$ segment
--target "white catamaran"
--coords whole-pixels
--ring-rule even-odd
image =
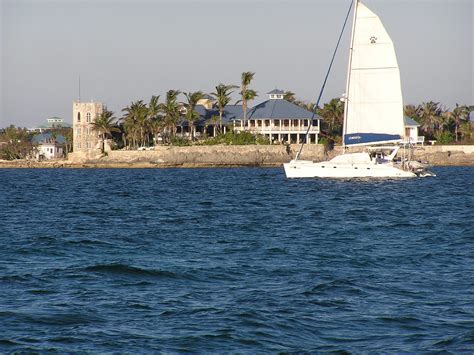
[[[346,88],[343,132],[343,144],[344,154],[339,155],[328,161],[318,162],[299,160],[299,152],[295,159],[284,165],[286,176],[290,178],[328,177],[335,178],[374,177],[410,177],[432,175],[419,165],[412,164],[406,159],[393,160],[400,148],[399,144],[404,134],[403,103],[399,69],[393,44],[378,16],[359,1],[354,0],[354,9]],[[367,146],[366,152],[346,153],[345,149],[356,146]]]

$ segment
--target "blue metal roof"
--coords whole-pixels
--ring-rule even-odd
[[[247,115],[247,119],[310,119],[314,113],[287,101],[283,99],[270,99],[259,104],[249,110]],[[314,118],[320,119],[319,115],[315,115]]]
[[[196,126],[203,126],[215,116],[219,117],[219,109],[215,107],[209,110],[203,106],[197,105],[194,110],[199,113],[200,117],[195,123]],[[237,119],[243,115],[242,105],[226,105],[224,110],[223,117],[223,124],[228,124],[234,120]],[[184,126],[188,126],[186,120],[184,120],[180,123]]]
[[[283,99],[270,99],[259,104],[248,110],[247,119],[310,119],[314,113],[298,106]],[[194,124],[197,126],[203,126],[211,121],[214,116],[219,116],[219,111],[217,107],[213,107],[212,109],[206,109],[204,106],[198,105],[194,109],[199,113],[200,117]],[[226,105],[223,116],[223,124],[227,124],[231,123],[235,120],[239,120],[243,119],[243,114],[242,105]],[[183,126],[187,126],[187,121],[184,119],[179,123]],[[319,115],[315,115],[314,119],[320,119]]]
[[[420,124],[414,120],[407,116],[404,116],[404,125],[407,126],[420,126]]]
[[[52,139],[52,133],[50,132],[46,132],[41,134],[35,135],[32,139],[32,143],[35,144],[42,144],[46,142],[47,141]],[[56,142],[60,144],[64,144],[65,142],[66,141],[64,136],[62,135],[57,135],[56,138]]]
[[[275,89],[267,93],[268,94],[284,94],[284,92],[285,91],[281,90],[275,88]]]

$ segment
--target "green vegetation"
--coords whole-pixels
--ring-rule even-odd
[[[256,91],[248,88],[255,74],[256,73],[250,72],[244,72],[241,76],[241,92],[240,90],[241,99],[236,103],[242,102],[243,120],[244,126],[246,126],[247,115],[248,107],[248,102],[255,99],[258,96]]]
[[[452,142],[473,143],[472,136],[474,132],[472,130],[472,124],[469,120],[469,115],[473,108],[466,105],[462,105],[456,104],[455,108],[451,111],[443,106],[438,102],[429,101],[417,106],[409,105],[405,105],[405,115],[412,118],[420,124],[420,134],[425,135],[427,139],[435,139],[441,144],[448,144]]]
[[[336,142],[340,143],[342,140],[342,134],[344,114],[344,103],[340,99],[334,98],[330,102],[325,104],[322,108],[317,110],[318,115],[323,118],[323,129],[321,133],[321,136],[325,137],[325,145],[330,146]]]
[[[190,140],[186,138],[177,136],[173,137],[172,137],[170,141],[171,145],[178,146],[190,146],[191,144]]]
[[[190,128],[190,135],[191,141],[194,141],[195,135],[194,126],[194,122],[198,120],[200,117],[199,113],[195,110],[196,104],[197,106],[198,101],[202,99],[204,95],[200,90],[196,92],[190,92],[185,94],[187,101],[186,108],[186,112],[185,116]]]
[[[105,141],[108,137],[112,135],[112,132],[116,132],[120,131],[115,122],[115,117],[113,117],[113,112],[106,109],[97,117],[96,117],[95,121],[91,123],[94,129],[99,133],[101,140],[101,150],[104,155],[105,149]]]
[[[217,128],[218,128],[217,132],[218,134],[222,133],[223,116],[226,105],[230,103],[231,99],[230,95],[233,93],[232,89],[237,87],[233,85],[229,85],[219,84],[215,89],[217,90],[213,93],[210,94],[216,99],[219,112],[219,118],[217,122]],[[216,135],[216,132],[213,134]]]
[[[267,145],[271,143],[268,138],[262,135],[255,135],[249,132],[242,132],[238,133],[231,131],[224,134],[220,134],[215,137],[207,139],[197,144],[200,145],[221,145],[219,144],[228,145]]]
[[[12,125],[2,130],[0,134],[0,159],[10,160],[19,159],[23,159],[27,157],[30,153],[32,149],[31,141],[33,134],[29,133],[26,128],[18,128]]]

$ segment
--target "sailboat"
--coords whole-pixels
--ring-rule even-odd
[[[404,134],[403,103],[399,69],[394,46],[379,17],[358,0],[353,0],[353,18],[346,88],[346,93],[341,100],[345,102],[343,133],[343,153],[328,161],[318,162],[298,159],[300,151],[295,159],[284,165],[285,175],[289,178],[327,177],[332,178],[404,178],[428,175],[433,175],[420,166],[414,167],[407,159],[399,158],[395,161]],[[346,151],[352,147],[363,147],[366,151],[350,153]]]

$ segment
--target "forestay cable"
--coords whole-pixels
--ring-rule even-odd
[[[304,145],[307,140],[309,132],[312,126],[312,123],[319,105],[320,100],[324,91],[326,83],[332,67],[339,45],[347,23],[353,4],[352,0],[348,11],[339,37],[327,72],[322,86],[316,103],[314,107],[310,121],[309,121],[307,130],[305,134],[305,137],[298,152],[296,153],[295,161],[298,160]]]

